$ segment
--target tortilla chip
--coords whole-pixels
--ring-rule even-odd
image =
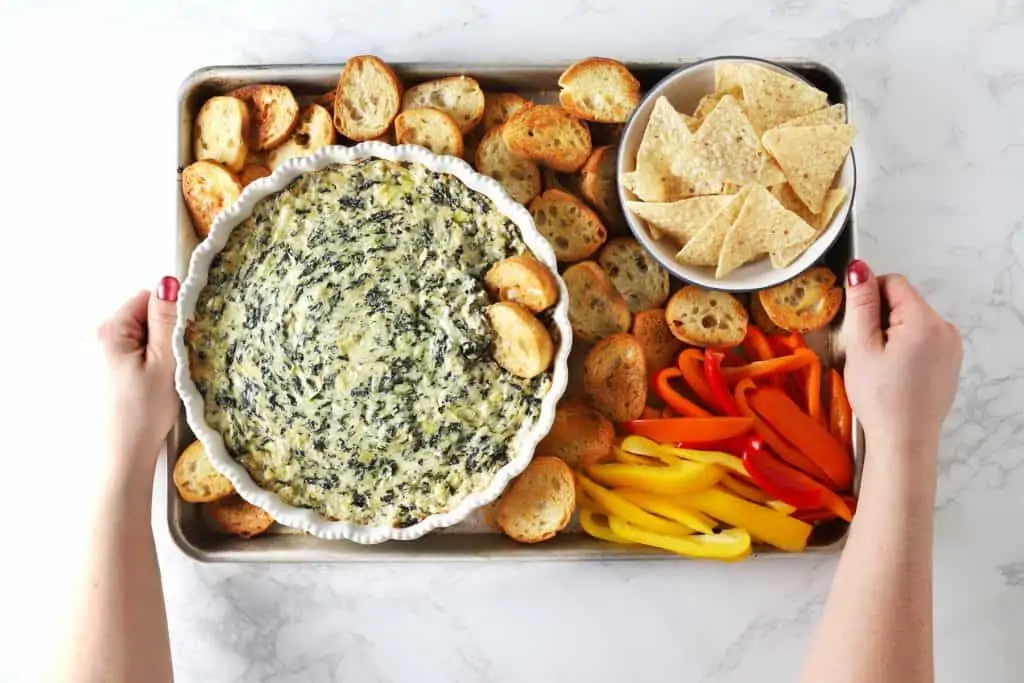
[[[801,127],[821,125],[838,125],[846,123],[846,108],[844,104],[836,104],[803,116],[792,119],[777,126],[781,128],[792,127]]]
[[[727,182],[743,185],[752,184],[772,185],[783,181],[784,177],[765,152],[753,128],[736,99],[730,95],[725,95],[699,128],[686,152],[677,158],[673,170],[679,175],[696,180],[712,179],[720,183]]]
[[[726,196],[729,202],[705,225],[686,244],[676,255],[676,260],[685,264],[701,266],[713,266],[717,264],[724,239],[733,223],[739,214],[752,187],[743,187],[737,194]]]
[[[738,101],[742,101],[742,91],[738,88],[723,90],[719,89],[714,93],[702,97],[695,110],[692,118],[698,122],[698,127],[703,120],[713,111],[720,101],[726,95],[730,95]]]
[[[780,165],[792,189],[812,213],[821,213],[827,191],[831,188],[835,176],[842,165],[850,149],[856,130],[854,126],[845,124],[805,127],[778,128],[767,132],[762,139],[764,145]]]
[[[715,277],[721,279],[740,266],[772,251],[780,251],[785,247],[814,238],[815,230],[796,214],[788,210],[764,187],[752,186],[749,190],[741,211],[724,238],[717,266]]]
[[[693,135],[680,115],[664,97],[659,97],[655,103],[637,153],[637,163],[633,192],[643,201],[663,202],[681,199],[697,193],[693,185],[672,170],[673,160],[680,156],[692,140]],[[714,187],[711,192],[718,191]]]
[[[773,193],[785,207],[803,218],[815,231],[814,237],[802,242],[770,252],[769,256],[772,266],[777,269],[787,267],[793,262],[812,244],[818,239],[828,226],[838,208],[846,198],[848,192],[847,188],[830,189],[825,199],[823,211],[818,214],[811,214],[792,190],[788,184],[781,185],[777,193],[773,188]]]
[[[740,76],[741,68],[744,62],[734,62],[720,61],[715,64],[714,76],[715,78],[715,91],[720,91],[743,88]]]
[[[767,131],[791,119],[808,114],[826,106],[827,102],[827,94],[796,78],[753,64],[748,63],[741,66],[740,71],[744,103],[751,122],[758,131]]]
[[[666,234],[680,246],[684,246],[712,218],[731,201],[732,197],[724,195],[702,195],[670,203],[627,202],[627,208],[648,223],[649,230],[654,238],[658,239]]]

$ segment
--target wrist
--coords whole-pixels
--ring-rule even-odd
[[[937,438],[897,439],[878,438],[867,442],[861,487],[861,498],[882,497],[890,501],[895,500],[924,505],[930,511],[934,503],[937,475],[937,459],[938,445]]]

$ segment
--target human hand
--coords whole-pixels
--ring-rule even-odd
[[[845,328],[847,355],[845,378],[851,405],[863,425],[869,446],[880,445],[908,455],[923,449],[933,457],[937,450],[940,428],[954,401],[962,357],[962,346],[959,332],[928,305],[913,286],[901,275],[874,276],[862,260],[850,263],[847,275],[847,307]],[[882,315],[888,311],[888,325],[883,327]]]
[[[115,467],[123,471],[130,465],[152,475],[162,441],[171,428],[178,413],[178,401],[173,382],[175,366],[171,342],[176,319],[176,305],[179,283],[175,277],[164,277],[155,292],[140,292],[125,303],[99,330],[99,337],[108,366],[108,435]]]

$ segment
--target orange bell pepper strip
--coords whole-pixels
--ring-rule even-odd
[[[654,391],[663,402],[676,413],[681,416],[696,417],[711,417],[711,413],[697,405],[679,393],[670,385],[669,380],[680,377],[681,373],[677,367],[669,367],[656,372],[653,378]]]
[[[744,529],[753,537],[780,549],[792,552],[804,551],[812,529],[811,525],[726,492],[716,487],[685,498],[684,502],[695,507],[702,512],[726,524]]]
[[[641,527],[657,533],[673,536],[684,536],[693,532],[690,528],[675,522],[653,515],[615,493],[599,485],[587,477],[577,473],[577,479],[580,487],[586,495],[590,497],[609,517],[613,515],[617,516]]]
[[[786,440],[815,462],[825,473],[832,484],[840,491],[848,489],[852,482],[852,462],[845,449],[822,425],[801,410],[783,391],[768,387],[755,390],[749,399],[750,407]]]
[[[685,382],[705,406],[715,406],[715,397],[705,379],[703,369],[703,352],[699,349],[692,348],[683,350],[677,358],[677,365]]]
[[[720,414],[731,416],[739,416],[740,414],[722,374],[722,362],[725,356],[722,352],[707,348],[704,353],[704,360],[703,367],[705,378],[715,400],[711,405],[715,407]]]
[[[798,349],[791,355],[783,356],[764,361],[760,361],[737,367],[722,367],[722,375],[728,383],[734,385],[745,379],[753,379],[792,372],[808,367],[817,357],[815,353],[809,349]]]
[[[822,369],[820,359],[815,355],[814,361],[810,365],[805,374],[805,393],[807,404],[807,413],[821,425],[825,424],[824,417],[822,413],[821,394]]]
[[[829,417],[830,433],[843,444],[848,453],[852,446],[852,410],[846,392],[842,376],[835,368],[829,370]]]
[[[780,500],[802,511],[824,508],[847,521],[852,519],[851,509],[843,499],[827,487],[777,459],[766,450],[759,447],[752,447],[745,452],[743,462],[749,474],[761,489],[770,493]]]
[[[757,388],[751,379],[744,379],[736,386],[734,395],[741,413],[755,419],[754,430],[777,455],[790,465],[821,481],[832,483],[823,469],[806,455],[788,443],[763,420],[754,411],[748,403],[747,394]]]
[[[747,433],[753,426],[753,419],[745,417],[732,417],[644,419],[622,422],[618,426],[626,432],[645,437],[660,443],[673,443],[683,441],[694,443],[711,443],[721,441]]]
[[[775,357],[776,355],[764,332],[755,324],[749,324],[742,345],[748,360],[752,362],[769,360]],[[783,384],[783,378],[777,375],[773,375],[769,377],[769,384],[782,388]]]
[[[655,467],[618,463],[606,463],[589,466],[586,471],[591,478],[606,486],[634,488],[657,493],[678,494],[702,490],[714,485],[722,476],[722,471],[711,465],[680,461],[665,467]]]
[[[616,489],[616,493],[646,510],[652,513],[680,523],[701,533],[713,533],[716,522],[702,513],[687,507],[666,496],[636,489]]]
[[[729,529],[717,534],[698,534],[682,537],[667,536],[645,529],[613,515],[609,517],[610,530],[618,536],[634,543],[655,547],[686,556],[698,558],[726,560],[735,560],[746,556],[750,553],[751,537],[744,529]]]

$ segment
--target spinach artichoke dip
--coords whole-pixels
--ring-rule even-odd
[[[427,516],[454,508],[467,494],[484,489],[512,456],[516,433],[535,422],[552,377],[548,371],[529,381],[506,372],[491,357],[494,336],[484,312],[490,302],[482,281],[489,265],[527,250],[516,226],[487,199],[451,177],[416,164],[369,160],[306,174],[283,191],[258,203],[250,218],[234,229],[223,251],[214,258],[186,334],[192,377],[205,402],[205,422],[221,434],[230,455],[242,464],[261,487],[277,493],[287,504],[314,509],[325,517],[369,525],[411,526]]]

